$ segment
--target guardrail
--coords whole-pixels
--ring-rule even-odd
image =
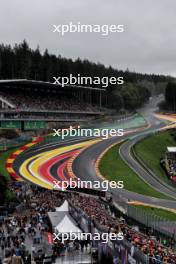
[[[174,241],[176,242],[176,222],[168,220],[153,214],[151,214],[140,208],[135,207],[130,205],[128,205],[127,208],[127,216],[134,219],[147,227],[151,228],[151,229],[169,237]]]

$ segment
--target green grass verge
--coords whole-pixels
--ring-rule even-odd
[[[124,188],[127,190],[140,194],[158,198],[165,199],[172,199],[165,195],[156,191],[141,179],[140,178],[121,158],[119,154],[119,149],[120,145],[115,145],[117,146],[112,147],[103,157],[100,162],[100,166],[99,167],[101,174],[105,176],[108,179],[112,181],[123,181],[124,183]]]
[[[160,159],[164,157],[166,150],[168,146],[176,146],[176,143],[174,139],[171,135],[169,131],[165,132],[153,135],[145,139],[138,143],[134,146],[134,150],[135,152],[151,170],[159,177],[163,180],[168,183],[170,183],[170,182],[161,166],[160,165]]]
[[[146,206],[143,206],[139,205],[141,206],[133,206],[140,209],[148,213],[149,214],[160,217],[166,220],[172,221],[176,221],[176,213],[170,212],[166,210],[162,209],[155,208]]]
[[[5,152],[1,152],[0,155],[0,174],[6,178],[8,181],[10,178],[10,176],[6,169],[6,166],[5,166],[7,158],[9,157],[11,153],[16,152],[14,151],[18,149],[12,149],[10,150]]]

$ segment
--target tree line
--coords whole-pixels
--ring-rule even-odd
[[[86,60],[82,60],[79,58],[75,60],[65,58],[60,55],[57,56],[49,53],[47,49],[42,54],[39,47],[34,50],[29,47],[28,43],[24,40],[22,43],[13,45],[15,46],[0,44],[0,79],[29,79],[53,82],[53,76],[69,76],[69,74],[77,75],[94,77],[95,76],[102,77],[123,76],[125,83],[124,85],[109,85],[107,89],[107,106],[118,110],[123,108],[131,110],[140,106],[148,99],[151,93],[153,93],[151,86],[154,86],[154,91],[158,85],[160,90],[161,88],[159,84],[166,84],[171,78],[167,76],[151,74],[143,74],[129,71],[128,69],[124,71],[112,68],[111,66],[107,67],[100,63],[96,63]]]
[[[176,83],[174,82],[168,82],[168,83],[165,90],[165,101],[161,102],[160,107],[160,109],[165,110],[173,111],[176,112]]]

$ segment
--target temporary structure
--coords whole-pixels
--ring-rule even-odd
[[[68,201],[66,199],[63,204],[59,207],[56,207],[56,212],[64,212],[62,211],[67,212],[69,211]]]
[[[76,223],[71,217],[72,216],[66,215],[65,216],[61,221],[56,227],[55,229],[60,233],[82,233],[81,229],[79,229]]]

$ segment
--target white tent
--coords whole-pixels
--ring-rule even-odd
[[[65,216],[65,215],[69,215],[69,213],[67,212],[48,212],[48,216],[51,224],[54,229],[62,220]]]
[[[56,211],[59,212],[64,212],[62,211],[67,212],[69,211],[68,202],[66,199],[63,204],[59,207],[56,207]]]
[[[65,216],[60,223],[56,226],[56,230],[60,233],[82,233],[82,232],[71,219],[68,215],[65,215]]]

